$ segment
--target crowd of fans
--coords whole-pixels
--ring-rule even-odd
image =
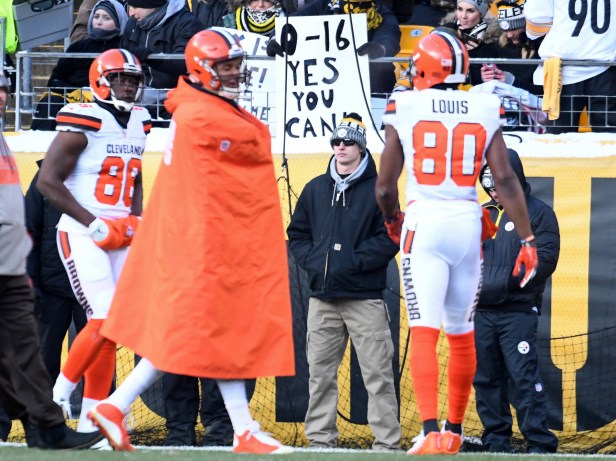
[[[396,56],[400,52],[401,26],[425,26],[451,29],[465,44],[472,59],[535,59],[544,58],[613,60],[616,40],[600,28],[592,35],[574,36],[580,32],[570,31],[553,6],[537,6],[539,0],[416,0],[412,2],[397,0],[314,0],[305,2],[269,0],[85,0],[80,5],[72,30],[67,53],[97,53],[119,46],[130,51],[140,59],[146,74],[142,105],[148,108],[157,126],[166,126],[169,115],[162,106],[168,89],[175,87],[178,77],[187,72],[182,60],[159,59],[156,54],[182,53],[188,39],[197,31],[214,26],[224,27],[260,34],[270,38],[267,54],[284,56],[284,48],[274,40],[275,17],[360,13],[366,13],[369,41],[358,46],[358,55],[366,55],[371,59]],[[487,90],[518,100],[517,111],[535,112],[528,117],[542,124],[541,107],[525,104],[528,98],[540,104],[545,93],[545,102],[557,107],[556,113],[550,110],[550,125],[547,131],[555,133],[578,130],[580,116],[586,107],[593,131],[612,131],[615,124],[616,101],[610,96],[616,92],[616,66],[593,67],[557,66],[558,75],[562,74],[562,91],[549,83],[545,88],[543,69],[535,65],[474,63],[469,71],[468,85],[477,86],[493,81]],[[31,130],[54,130],[55,115],[65,102],[92,100],[87,88],[87,70],[91,59],[59,59],[47,84],[48,90],[37,104]],[[388,95],[399,77],[389,63],[370,63],[371,93]],[[567,47],[560,50],[552,44],[559,43],[560,35],[569,40]],[[527,4],[535,18],[527,25],[526,16]],[[609,24],[611,11],[598,12],[605,15],[605,24]],[[519,116],[511,123],[521,123]],[[548,37],[547,47],[541,43]]]

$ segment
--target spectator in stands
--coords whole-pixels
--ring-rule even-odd
[[[0,228],[0,364],[0,402],[7,416],[5,420],[21,419],[27,434],[30,428],[37,433],[37,448],[70,449],[87,448],[100,441],[102,436],[99,432],[80,434],[67,427],[61,409],[51,398],[51,382],[41,357],[33,306],[34,295],[26,273],[26,259],[32,245],[25,226],[24,202],[16,162],[0,132],[0,214],[2,221]],[[0,74],[0,117],[4,115],[10,86],[9,80]]]
[[[493,57],[511,59],[538,59],[537,44],[529,40],[526,35],[526,23],[523,11],[525,0],[503,0],[498,3],[498,24],[502,32],[498,40],[492,48]],[[481,78],[484,83],[495,79],[499,81],[525,90],[536,95],[541,95],[543,91],[540,86],[534,85],[533,78],[534,66],[526,65],[508,65],[484,64],[481,68]]]
[[[55,382],[60,372],[62,349],[63,342],[72,320],[78,333],[87,323],[86,313],[75,297],[63,264],[58,252],[56,227],[60,218],[61,214],[41,193],[36,187],[39,175],[37,171],[26,193],[26,226],[34,245],[27,259],[27,271],[33,283],[36,296],[35,303],[35,311],[37,315],[42,356],[52,381]],[[39,167],[42,161],[38,161]]]
[[[100,0],[83,0],[79,6],[75,20],[71,29],[70,38],[70,42],[74,43],[88,38],[88,24],[91,13],[95,5]],[[126,0],[117,0],[122,6],[126,10]]]
[[[524,11],[526,18],[526,33],[531,40],[546,36],[539,48],[539,57],[544,58],[556,57],[562,59],[616,61],[616,9],[613,2],[599,2],[606,7],[590,8],[583,13],[572,14],[569,9],[554,0],[527,0]],[[550,69],[549,81],[554,83],[544,88],[544,101],[552,107],[559,107],[560,117],[553,121],[549,133],[559,133],[577,130],[582,110],[586,105],[592,130],[596,132],[616,132],[616,66],[585,66],[565,65],[558,69]],[[538,86],[544,83],[544,68],[540,65],[534,75],[534,81]],[[558,95],[559,79],[553,72],[562,74],[562,91]]]
[[[275,36],[275,21],[277,17],[286,17],[286,12],[280,0],[242,0],[238,1],[230,0],[232,12],[223,17],[224,27],[260,34],[269,37]]]
[[[191,11],[204,28],[208,28],[218,26],[224,28],[223,17],[229,13],[229,3],[225,0],[192,0],[191,5]]]
[[[54,68],[47,84],[49,91],[37,104],[35,116],[31,126],[31,130],[39,130],[54,131],[56,126],[55,116],[64,105],[71,102],[92,102],[92,97],[90,92],[84,93],[81,88],[89,86],[89,71],[93,58],[61,58]],[[110,49],[119,47],[121,36],[128,19],[126,12],[121,3],[115,0],[98,0],[95,5],[88,19],[87,28],[88,36],[84,39],[73,43],[67,48],[66,53],[101,53]]]
[[[342,120],[331,136],[330,142],[334,152],[325,174],[318,176],[307,184],[301,194],[287,230],[290,249],[298,265],[308,273],[310,293],[307,326],[307,355],[309,370],[309,403],[305,421],[305,433],[312,448],[332,448],[337,446],[338,434],[336,423],[338,399],[338,370],[350,337],[358,356],[363,379],[368,395],[368,422],[375,437],[372,447],[376,450],[398,450],[400,446],[400,426],[392,366],[393,348],[387,308],[383,300],[388,262],[398,253],[398,246],[389,239],[382,214],[376,203],[374,191],[377,174],[375,162],[366,147],[366,128],[358,114],[352,112]],[[327,265],[327,279],[323,271]]]
[[[497,42],[500,32],[496,22],[493,17],[489,16],[488,11],[489,5],[487,0],[458,0],[455,13],[450,14],[445,17],[442,25],[456,31],[458,37],[464,44],[468,51],[470,58],[494,57],[494,49],[488,44]],[[474,85],[482,83],[481,76],[481,65],[475,64],[470,66],[470,73],[468,83]]]
[[[548,205],[531,195],[531,187],[526,181],[522,164],[516,151],[508,149],[510,162],[524,190],[532,232],[537,242],[538,263],[536,276],[524,287],[519,287],[520,277],[513,277],[512,273],[521,245],[510,218],[500,201],[489,167],[484,166],[480,175],[480,183],[492,200],[482,205],[490,212],[492,220],[500,227],[497,233],[483,242],[483,282],[477,307],[474,316],[477,365],[474,381],[477,412],[484,427],[482,442],[489,452],[511,452],[512,420],[510,401],[515,408],[518,426],[527,443],[527,453],[555,453],[559,442],[547,425],[547,406],[545,392],[540,374],[536,341],[538,320],[541,310],[546,281],[556,269],[560,247],[559,225],[553,210]]]
[[[313,16],[333,14],[344,14],[363,13],[367,14],[368,42],[358,47],[357,54],[361,56],[367,55],[371,59],[395,56],[400,50],[400,40],[401,34],[396,16],[386,7],[372,0],[365,1],[361,0],[314,0],[302,9],[292,14],[296,16]],[[396,80],[393,64],[385,63],[371,63],[370,68],[370,85],[372,93],[390,93]],[[268,44],[268,55],[273,56],[277,54],[283,56],[284,48],[273,38]]]
[[[167,90],[176,86],[179,77],[186,74],[186,66],[183,60],[167,60],[157,59],[150,55],[162,53],[169,54],[182,54],[190,38],[197,32],[203,29],[202,25],[189,10],[185,0],[128,0],[130,17],[121,41],[121,46],[137,56],[144,68],[145,80],[146,87],[142,98],[142,105],[147,107],[154,119],[162,118],[167,119],[171,116],[166,112],[162,104],[166,97]]]
[[[414,0],[379,0],[379,3],[385,6],[394,13],[397,19],[399,24],[404,24],[409,20],[413,13],[414,4]]]
[[[438,27],[446,15],[456,10],[456,4],[455,0],[417,0],[413,8],[412,15],[404,24],[427,26]]]

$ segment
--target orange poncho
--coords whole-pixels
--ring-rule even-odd
[[[160,370],[192,376],[228,379],[239,379],[266,376],[290,376],[294,374],[294,359],[287,256],[279,198],[271,154],[269,129],[246,111],[218,97],[193,88],[181,78],[178,87],[170,94],[165,107],[174,114],[170,129],[171,133],[151,195],[118,284],[109,315],[102,329],[103,335],[147,358]]]

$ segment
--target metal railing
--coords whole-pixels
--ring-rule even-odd
[[[32,87],[32,63],[55,61],[60,58],[96,58],[99,53],[79,53],[71,54],[55,52],[37,52],[23,51],[17,53],[16,76],[15,115],[15,130],[20,131],[22,127],[22,115],[29,115],[34,118],[36,104],[44,94],[51,90],[47,87]],[[544,132],[547,118],[540,105],[536,107],[530,107],[515,97],[501,96],[510,125],[507,129],[528,131]],[[470,59],[471,65],[487,63],[488,64],[527,65],[538,66],[543,60],[486,58]],[[570,121],[579,119],[579,112],[562,113],[555,126],[571,131],[577,131],[579,127]],[[609,62],[589,60],[582,61],[572,60],[562,60],[563,65],[597,66],[616,65],[616,62]],[[606,120],[616,116],[614,112],[608,110],[608,102],[613,102],[616,95],[607,95],[599,96],[591,96],[605,101],[604,109],[600,115]],[[406,64],[409,60],[399,57],[378,58],[370,62],[385,63],[397,63]],[[176,60],[185,58],[182,54],[158,54],[152,56],[148,59]],[[161,115],[162,103],[158,102],[153,119],[162,119]],[[249,56],[247,60],[271,60],[276,59],[265,56]],[[591,95],[575,95],[570,98],[586,98],[585,106],[589,107]],[[249,106],[251,97],[249,92],[243,99]],[[64,92],[70,92],[76,88],[60,88]],[[387,95],[372,94],[373,97],[386,97]],[[275,101],[275,97],[268,97],[267,101]],[[376,114],[375,119],[380,120],[380,114]],[[583,114],[582,121],[587,120]],[[581,101],[577,99],[578,106]]]

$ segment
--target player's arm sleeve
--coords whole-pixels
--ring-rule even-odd
[[[524,6],[524,14],[526,21],[526,34],[531,41],[544,36],[548,33],[553,24],[554,10],[554,5],[553,0],[527,0]]]

